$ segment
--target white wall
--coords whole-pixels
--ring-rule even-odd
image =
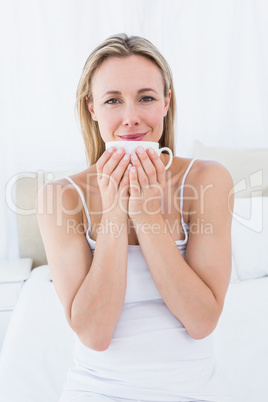
[[[268,147],[268,76],[268,26],[267,22],[268,4],[266,0],[102,0],[0,0],[0,58],[0,131],[1,137],[0,160],[0,182],[1,188],[0,211],[0,258],[13,258],[16,254],[16,247],[14,217],[6,207],[4,199],[5,185],[15,172],[57,169],[83,169],[86,165],[82,139],[74,113],[75,91],[83,65],[88,55],[97,44],[112,34],[120,32],[144,36],[157,46],[169,62],[173,71],[178,107],[176,127],[177,143],[177,155],[191,156],[194,140],[198,139],[206,144],[239,147]]]

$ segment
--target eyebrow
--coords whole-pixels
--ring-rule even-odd
[[[141,89],[137,92],[140,93],[147,92],[151,91],[155,93],[158,93],[152,88],[144,88],[142,89]]]
[[[118,95],[123,94],[119,91],[115,90],[112,90],[105,92],[106,93],[102,96],[105,97],[107,95]],[[139,90],[138,89],[138,94],[146,92],[151,92],[149,91],[156,93],[158,92],[151,88],[143,88]]]

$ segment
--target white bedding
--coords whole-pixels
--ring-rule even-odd
[[[18,303],[14,311],[0,358],[0,402],[57,402],[68,367],[72,365],[72,348],[74,335],[65,320],[62,307],[55,292],[53,284],[50,280],[49,271],[47,265],[33,270],[30,277],[24,286]],[[268,390],[268,312],[268,277],[233,283],[229,287],[224,310],[215,333],[215,351],[218,358],[218,364],[220,369],[232,386],[233,390],[233,402],[263,402],[267,400]]]
[[[264,402],[268,401],[268,298],[268,277],[261,278],[233,283],[230,284],[226,299],[224,310],[214,334],[215,344],[215,352],[218,359],[219,365],[231,384],[233,389],[233,402]]]
[[[72,363],[72,348],[74,336],[64,317],[63,309],[55,291],[54,286],[50,279],[48,266],[43,266],[33,270],[28,280],[23,287],[19,300],[14,310],[2,349],[0,360],[0,402],[56,402],[68,368]]]

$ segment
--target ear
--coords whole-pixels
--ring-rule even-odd
[[[94,107],[93,102],[90,102],[87,96],[86,99],[87,106],[93,120],[96,121],[97,121],[97,119],[96,115],[94,111]]]
[[[168,95],[169,96],[165,97],[164,110],[164,118],[167,114],[170,102],[171,96],[171,90],[169,90]]]

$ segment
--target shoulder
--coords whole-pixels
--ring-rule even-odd
[[[189,213],[192,211],[198,211],[204,209],[205,204],[210,207],[216,204],[228,206],[230,210],[233,208],[233,180],[228,170],[221,164],[212,160],[205,160],[197,159],[193,161],[192,159],[188,158],[175,157],[172,175],[172,180],[175,186],[181,191],[183,184],[184,209]],[[183,182],[183,178],[185,178],[184,184]]]
[[[211,215],[213,211],[215,212],[221,210],[231,212],[233,208],[234,198],[234,184],[230,172],[222,164],[212,160],[196,160],[193,165],[187,177],[187,182],[190,186],[190,191],[195,194],[191,208],[192,209],[205,211]],[[186,193],[187,195],[187,188]]]
[[[225,166],[218,162],[211,160],[195,160],[195,161],[189,173],[189,181],[196,189],[199,192],[209,188],[212,195],[215,197],[216,193],[220,195],[229,195],[233,192],[233,188],[234,184],[230,173]]]
[[[46,183],[38,192],[36,203],[37,214],[40,214],[40,211],[44,211],[48,214],[52,215],[60,210],[64,211],[69,215],[71,210],[74,214],[82,212],[82,204],[80,195],[78,189],[80,189],[84,197],[91,185],[90,184],[95,180],[94,169],[88,169],[70,176],[73,182],[72,184],[66,177]]]
[[[37,198],[38,206],[40,211],[40,202],[47,210],[50,205],[58,205],[59,203],[63,204],[64,201],[69,203],[78,199],[78,194],[75,188],[66,178],[62,178],[54,181],[48,182],[39,190]]]
[[[224,183],[228,186],[233,186],[232,178],[229,172],[223,165],[218,162],[211,160],[206,160],[196,159],[194,160],[190,158],[174,157],[173,168],[171,172],[173,178],[180,183],[187,172],[187,176],[185,177],[187,184],[193,184],[191,185],[206,183]]]
[[[83,193],[86,187],[94,186],[97,182],[96,175],[96,170],[95,165],[85,170],[72,175],[61,178],[60,179],[48,182],[42,187],[39,193],[44,193],[53,192],[53,193],[61,191],[68,196],[77,195],[78,193],[77,188],[79,188]],[[72,180],[70,182],[68,178]]]

